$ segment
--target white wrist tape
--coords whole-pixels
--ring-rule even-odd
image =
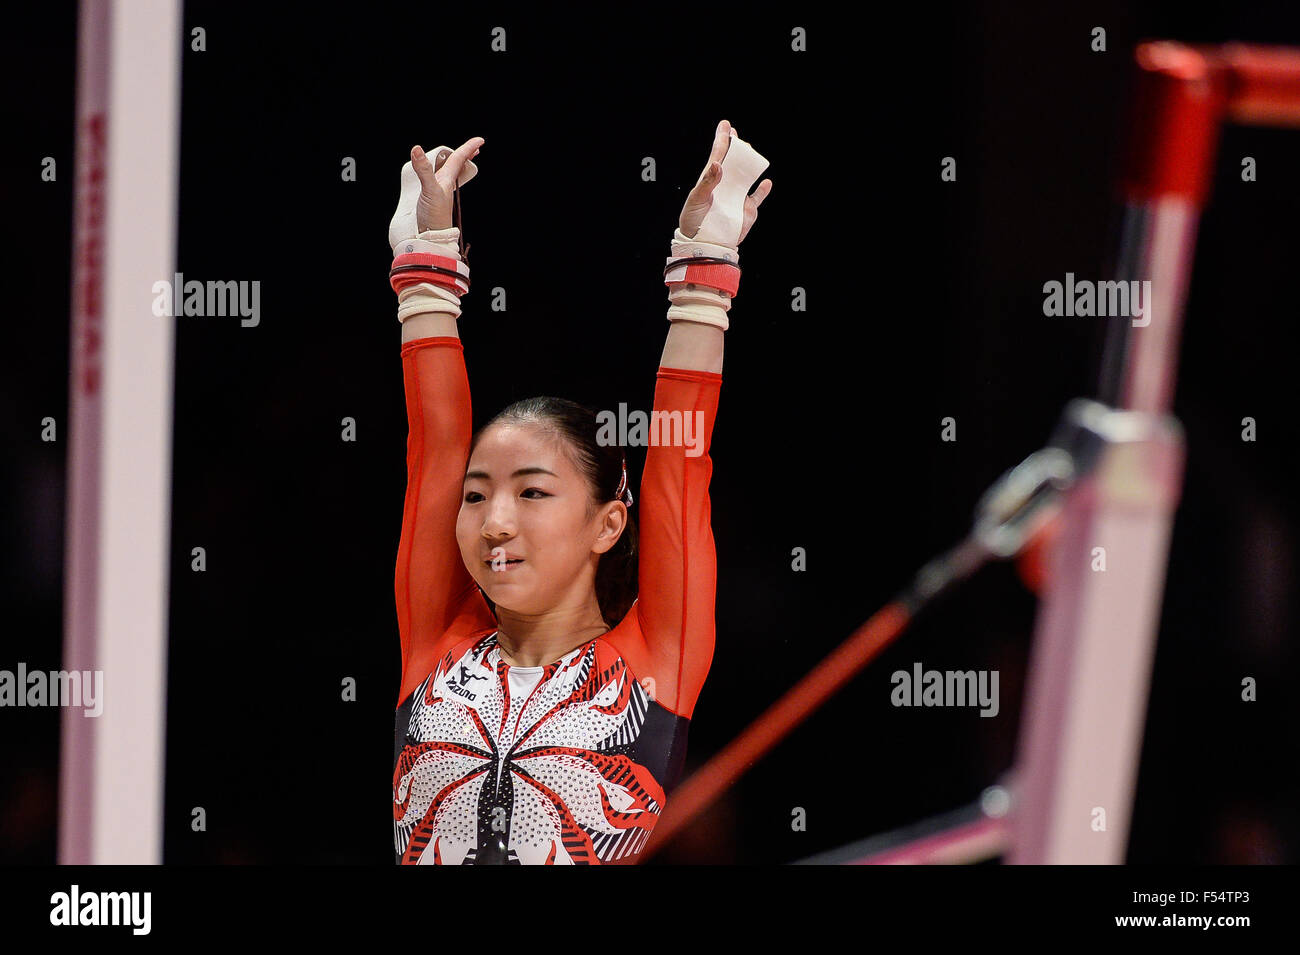
[[[402,240],[392,247],[395,255],[411,252],[428,252],[455,258],[460,262],[459,247],[459,229],[454,226],[444,230],[427,230],[416,236]]]
[[[409,160],[401,169],[401,190],[396,212],[390,222],[389,233],[390,248],[398,255],[398,244],[419,234],[416,216],[416,209],[422,186],[412,164]],[[466,161],[457,180],[457,186],[462,187],[476,175],[477,167],[472,161]],[[440,146],[426,154],[436,170],[439,156],[455,152],[450,146]]]
[[[714,325],[724,330],[729,328],[728,310],[730,306],[728,296],[714,289],[703,286],[684,284],[673,289],[668,297],[672,303],[667,312],[668,322],[685,321]]]
[[[673,259],[688,257],[699,257],[703,256],[721,258],[738,265],[738,251],[736,247],[711,243],[695,237],[687,237],[679,228],[675,228],[670,247],[671,255],[665,264],[671,264]],[[674,269],[669,269],[665,274],[665,281],[674,281],[674,273],[679,271],[684,274],[686,267],[684,265]]]
[[[458,299],[452,292],[429,283],[418,283],[402,290],[399,296],[398,319],[400,323],[415,315],[425,313],[444,313],[458,319],[461,311]]]

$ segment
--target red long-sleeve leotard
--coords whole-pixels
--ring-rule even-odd
[[[639,595],[619,625],[542,668],[511,668],[499,658],[494,617],[461,559],[455,533],[472,430],[470,394],[461,341],[453,336],[408,341],[401,349],[408,417],[407,488],[395,583],[403,666],[396,721],[394,784],[394,838],[398,861],[405,863],[596,863],[629,861],[642,849],[682,769],[687,728],[713,655],[716,564],[708,489],[712,468],[709,449],[721,384],[721,374],[661,367],[657,374],[653,411],[701,425],[689,444],[653,427],[637,503],[639,527]]]

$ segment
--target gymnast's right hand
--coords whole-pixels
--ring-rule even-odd
[[[416,208],[417,226],[420,231],[448,229],[453,225],[453,187],[460,177],[465,163],[477,155],[481,146],[486,141],[481,137],[473,137],[450,154],[442,153],[436,166],[419,145],[412,147],[411,162],[420,182],[421,190]]]
[[[444,230],[453,227],[454,186],[459,182],[462,187],[477,171],[472,159],[485,141],[482,137],[474,137],[454,150],[443,146],[434,150],[437,164],[417,145],[411,149],[411,160],[402,166],[401,189],[397,210],[390,222],[389,239],[395,253],[400,243],[429,230]]]

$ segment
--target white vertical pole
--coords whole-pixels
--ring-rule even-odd
[[[1184,304],[1190,280],[1198,220],[1196,208],[1184,199],[1168,198],[1128,210],[1135,239],[1117,269],[1120,280],[1150,280],[1149,325],[1130,327],[1125,337],[1118,399],[1119,407],[1094,422],[1109,438],[1094,471],[1070,489],[1061,517],[1062,529],[1052,553],[1048,588],[1040,603],[1026,689],[1017,767],[1017,803],[1011,864],[1122,864],[1125,860],[1174,518],[1182,488],[1185,454],[1182,429],[1168,413],[1175,390]],[[1105,548],[1106,570],[1094,569],[1094,548]]]
[[[1144,420],[1142,432],[1125,441],[1117,427],[1094,472],[1070,490],[1062,517],[1062,530],[1051,558],[1050,588],[1041,601],[1031,655],[1017,765],[1017,810],[1009,864],[1123,864],[1126,854],[1172,526],[1184,461],[1181,431],[1174,420],[1139,412],[1110,412]],[[1103,572],[1094,567],[1094,548],[1105,547],[1107,566]]]
[[[79,20],[70,400],[71,432],[67,534],[64,670],[102,671],[102,715],[88,718],[82,708],[68,707],[63,712],[60,800],[59,863],[157,864],[161,862],[164,728],[170,532],[173,318],[152,315],[153,283],[172,280],[175,268],[181,10],[179,0],[82,0]]]

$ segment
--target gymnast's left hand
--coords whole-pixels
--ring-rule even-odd
[[[729,147],[733,129],[725,118],[718,125],[709,159],[696,185],[688,195],[679,218],[679,227],[684,235],[692,238],[699,229],[712,203],[712,192],[721,178],[721,165]],[[745,198],[742,226],[738,242],[743,241],[756,219],[759,206],[772,189],[772,179],[763,179],[755,191]]]

